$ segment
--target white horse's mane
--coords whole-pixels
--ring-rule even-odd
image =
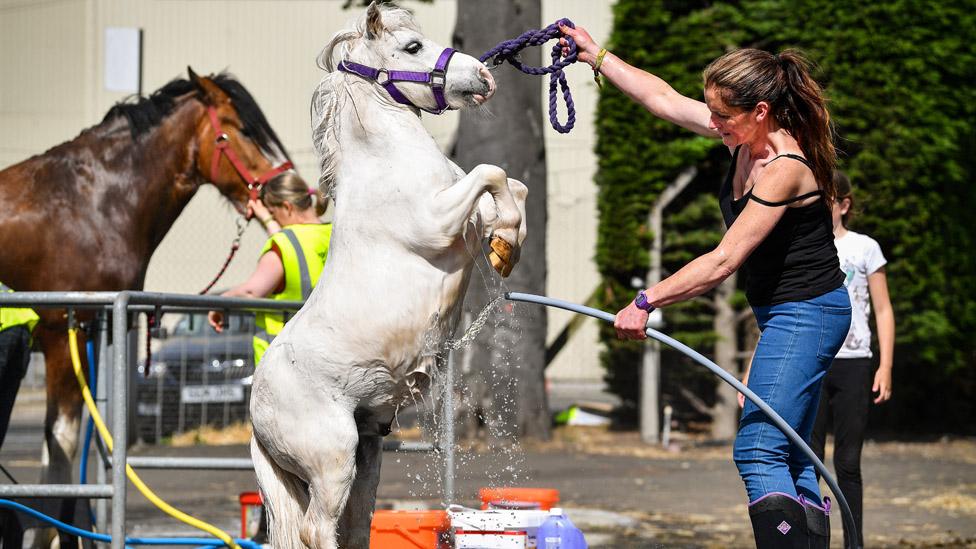
[[[338,139],[339,119],[336,115],[349,97],[346,75],[335,68],[341,60],[347,60],[353,45],[366,35],[366,16],[361,16],[352,27],[336,32],[316,58],[317,65],[328,73],[321,80],[313,92],[310,111],[313,145],[319,160],[320,174],[318,188],[335,201],[335,174],[338,163],[339,143]],[[414,20],[412,12],[406,9],[387,5],[379,5],[383,24],[387,31],[404,28],[420,32],[420,28]]]

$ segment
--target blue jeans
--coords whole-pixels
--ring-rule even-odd
[[[835,290],[809,300],[753,307],[761,333],[749,374],[748,387],[780,415],[805,441],[809,441],[819,404],[821,382],[847,335],[851,318],[851,308],[847,290],[842,286]],[[807,456],[786,437],[756,405],[747,399],[742,414],[734,447],[734,460],[745,485],[750,503],[771,492],[779,492],[796,497],[802,495],[812,502],[821,502],[818,483],[813,465]]]

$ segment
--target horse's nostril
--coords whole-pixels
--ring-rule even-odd
[[[481,67],[478,72],[479,78],[484,88],[486,98],[492,96],[495,86],[494,79],[492,75],[486,67]]]

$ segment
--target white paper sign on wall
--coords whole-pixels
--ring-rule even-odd
[[[106,27],[105,32],[104,68],[105,72],[104,86],[107,91],[137,93],[141,92],[141,29],[128,27]]]

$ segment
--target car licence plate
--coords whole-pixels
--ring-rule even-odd
[[[181,391],[181,398],[184,403],[207,403],[242,402],[244,399],[244,390],[242,386],[238,385],[202,385],[183,387]]]
[[[161,415],[161,411],[162,407],[159,403],[152,403],[139,402],[137,405],[137,411],[138,415],[147,416],[156,416]]]

